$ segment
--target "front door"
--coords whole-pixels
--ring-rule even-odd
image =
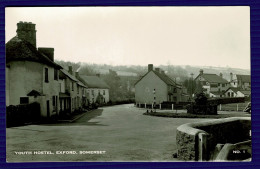
[[[49,105],[49,101],[48,99],[46,103],[47,105],[47,116],[49,119],[50,115],[50,110],[48,109],[50,109]]]

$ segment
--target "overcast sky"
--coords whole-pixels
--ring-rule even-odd
[[[32,7],[30,8],[20,7],[18,8],[6,8],[6,42],[16,35],[16,24],[20,21],[32,22],[36,24],[37,36],[37,47],[51,47],[55,48],[55,59],[65,61],[120,65],[146,65],[149,63],[156,65],[165,65],[169,64],[176,65],[192,65],[229,67],[250,69],[250,7],[54,7]]]

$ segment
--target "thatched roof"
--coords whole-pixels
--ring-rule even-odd
[[[52,61],[46,56],[38,51],[35,47],[28,42],[20,39],[16,36],[6,43],[6,63],[10,62],[11,61],[31,61],[45,64],[56,68],[61,69],[61,66]]]

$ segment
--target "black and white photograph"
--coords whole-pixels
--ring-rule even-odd
[[[6,104],[6,159],[7,163],[20,162],[194,162],[248,162],[252,161],[251,107],[250,6],[186,6],[112,7],[83,7],[5,7],[5,38],[6,60],[5,68]]]

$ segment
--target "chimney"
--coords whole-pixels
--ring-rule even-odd
[[[69,66],[69,71],[68,72],[72,75],[73,75],[72,66]]]
[[[230,82],[234,81],[233,80],[233,73],[231,71],[230,76]]]
[[[75,72],[76,79],[77,78],[79,78],[79,72]]]
[[[100,77],[100,73],[97,73],[96,76],[99,77]]]
[[[203,69],[200,69],[200,75],[203,75]]]
[[[21,22],[17,23],[17,30],[16,30],[18,38],[28,42],[31,43],[36,49],[36,35],[35,24],[31,23],[32,22],[26,23],[28,22],[23,22],[19,21]]]
[[[153,70],[153,64],[148,64],[148,72],[152,70]]]
[[[163,70],[161,70],[161,73],[165,75],[165,71]]]
[[[160,73],[160,68],[155,68],[155,71],[159,73]]]
[[[223,78],[223,74],[221,72],[219,76]]]
[[[38,51],[42,53],[48,57],[51,61],[54,61],[54,48],[45,48],[41,47],[37,49],[39,50]]]

